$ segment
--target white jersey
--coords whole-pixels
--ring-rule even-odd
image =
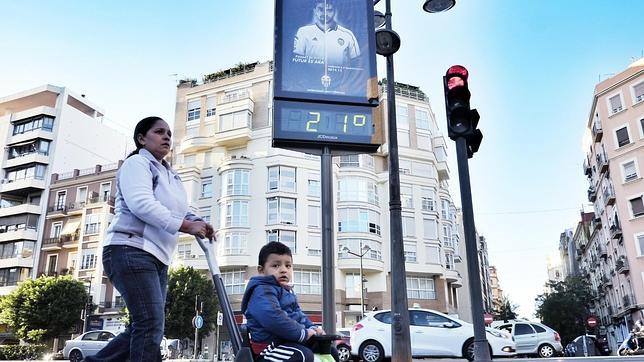
[[[326,60],[326,64],[338,66],[349,65],[351,59],[358,57],[360,53],[359,45],[355,37],[351,31],[341,26],[337,25],[326,32],[315,24],[300,27],[297,32],[294,41],[294,54],[322,60]]]

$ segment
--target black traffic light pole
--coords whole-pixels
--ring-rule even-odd
[[[444,85],[448,135],[456,144],[459,180],[465,237],[468,274],[470,278],[469,288],[472,307],[472,316],[474,328],[474,361],[485,362],[492,361],[486,338],[480,271],[479,267],[478,252],[474,219],[468,161],[478,149],[483,137],[481,131],[477,129],[479,115],[476,110],[470,110],[470,94],[467,81],[469,74],[465,67],[457,65],[449,68],[443,80]]]

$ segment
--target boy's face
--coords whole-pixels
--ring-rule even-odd
[[[273,275],[282,286],[288,286],[292,279],[292,257],[286,254],[282,255],[276,254],[269,254],[266,261],[264,265],[257,268],[259,272],[265,275]]]

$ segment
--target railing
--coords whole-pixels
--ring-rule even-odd
[[[604,150],[600,151],[602,152],[597,153],[596,157],[598,166],[600,169],[600,173],[601,173],[605,172],[608,168],[608,158]]]
[[[615,203],[615,193],[612,185],[609,184],[608,186],[604,188],[603,194],[603,198],[606,205],[611,205]]]
[[[69,172],[63,173],[58,175],[58,180],[70,179],[74,177],[74,171]]]
[[[61,246],[62,242],[60,238],[59,237],[55,237],[53,238],[47,238],[43,240],[43,247],[52,246]]]
[[[240,100],[250,98],[251,96],[250,92],[246,91],[241,91],[243,92],[237,92],[228,94],[221,97],[220,100],[219,104],[224,104],[229,103]]]
[[[108,195],[104,195],[106,196],[97,196],[89,198],[87,203],[90,204],[92,204],[106,202],[111,205],[113,205],[115,201],[115,198]]]
[[[620,256],[616,262],[615,265],[615,269],[617,273],[625,273],[629,271],[629,266],[628,261],[625,256]]]
[[[125,307],[125,302],[123,301],[104,301],[98,304],[99,308],[111,309],[114,308],[120,308],[118,309]]]
[[[601,141],[603,133],[602,126],[601,128],[601,123],[599,120],[595,120],[593,123],[592,130],[593,139],[597,142]]]
[[[118,169],[119,165],[119,163],[114,163],[110,164],[104,165],[101,167],[101,172],[109,171]]]
[[[34,150],[36,151],[32,151],[21,153],[14,155],[10,152],[12,151],[7,152],[9,153],[8,159],[14,159],[28,156],[34,154],[38,154],[46,156],[50,155],[49,154],[48,152],[38,151],[40,150]]]
[[[92,168],[87,168],[80,170],[79,169],[78,176],[80,176],[88,175],[96,173],[96,167],[90,167]]]
[[[611,238],[614,239],[619,238],[622,234],[622,229],[620,224],[618,220],[614,220],[610,225],[609,229],[611,234]]]
[[[597,194],[595,189],[593,188],[595,187],[590,186],[587,192],[588,192],[588,198],[589,202],[593,202],[596,200]]]
[[[630,295],[626,294],[625,294],[622,299],[623,301],[623,305],[625,308],[632,305],[634,301],[633,300]]]

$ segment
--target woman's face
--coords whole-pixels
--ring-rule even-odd
[[[160,161],[170,152],[172,144],[171,138],[172,132],[166,122],[162,120],[158,120],[147,132],[145,135],[139,135],[139,141],[143,146],[147,150],[158,160]]]

